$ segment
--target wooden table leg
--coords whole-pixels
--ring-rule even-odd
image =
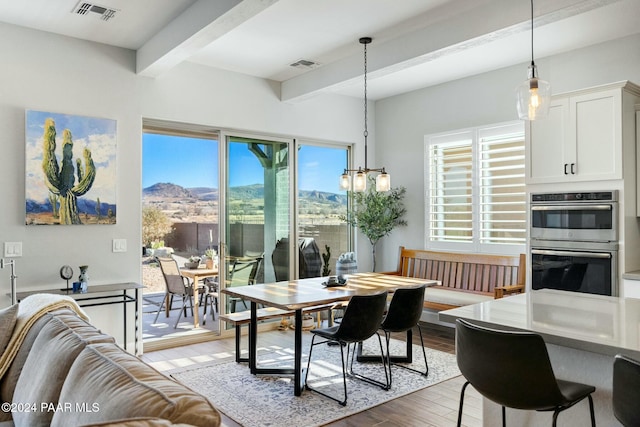
[[[194,328],[199,328],[199,298],[198,283],[199,279],[197,275],[194,275],[193,284],[192,283],[193,289],[193,296],[194,314],[193,312],[194,320]]]

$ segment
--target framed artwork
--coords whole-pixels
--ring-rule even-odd
[[[116,120],[47,112],[26,110],[26,224],[33,225],[112,224],[116,224]]]

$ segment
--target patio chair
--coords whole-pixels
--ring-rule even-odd
[[[174,327],[176,329],[183,312],[186,317],[187,313],[186,306],[188,300],[193,317],[193,289],[192,285],[187,278],[183,277],[180,273],[177,261],[173,258],[156,257],[156,260],[160,266],[166,287],[165,295],[157,311],[154,323],[156,323],[160,312],[165,305],[167,300],[169,300],[168,306],[170,310],[173,304],[173,296],[176,295],[182,297],[182,306]]]
[[[202,324],[205,325],[206,323],[207,307],[210,303],[211,308],[211,312],[212,320],[215,321],[215,312],[217,311],[219,294],[218,291],[218,277],[209,278],[204,281],[205,288],[203,292],[204,299],[203,306],[203,317]]]
[[[231,258],[229,262],[229,270],[227,282],[227,287],[251,285],[255,284],[255,279],[263,259],[263,255],[256,257]],[[236,312],[237,304],[239,301],[244,305],[245,309],[249,309],[245,301],[239,298],[229,297],[228,300],[231,305],[231,309],[230,312]]]

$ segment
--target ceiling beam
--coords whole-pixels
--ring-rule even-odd
[[[156,77],[187,59],[207,45],[277,2],[278,0],[199,0],[155,35],[136,52],[136,70],[139,75],[150,77]]]
[[[496,0],[489,2],[481,2],[478,7],[456,14],[443,12],[450,17],[400,37],[376,44],[375,34],[365,34],[361,36],[373,36],[373,42],[368,48],[368,75],[373,79],[416,66],[457,53],[462,50],[492,42],[504,37],[530,30],[530,8],[527,2],[516,2],[512,0]],[[295,77],[283,82],[281,88],[281,101],[298,102],[323,92],[341,89],[361,83],[363,72],[363,55],[358,53]],[[535,4],[535,27],[541,26],[619,1],[620,0],[538,0]],[[445,3],[443,8],[454,7],[449,3]],[[523,50],[528,51],[528,46],[523,46]]]

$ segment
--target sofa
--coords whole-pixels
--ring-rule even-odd
[[[161,373],[117,345],[113,337],[103,333],[89,323],[86,315],[73,299],[64,296],[35,294],[15,305],[0,311],[0,396],[2,403],[0,414],[0,426],[65,426],[114,426],[147,427],[182,425],[205,426],[220,426],[220,415],[206,398]]]

